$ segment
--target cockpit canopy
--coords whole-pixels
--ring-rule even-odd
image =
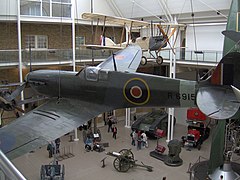
[[[94,67],[90,66],[91,67],[86,67],[85,70],[85,74],[86,80],[91,81],[106,80],[108,79],[108,70],[103,70],[98,67]]]

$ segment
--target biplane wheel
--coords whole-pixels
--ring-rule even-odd
[[[160,65],[163,63],[163,59],[162,56],[158,56],[156,59],[156,63]]]
[[[142,56],[140,63],[140,64],[144,66],[145,65],[147,64],[147,58],[144,56]]]
[[[134,155],[131,150],[127,149],[123,149],[118,152],[125,157],[130,160],[133,160],[134,162]]]
[[[124,158],[119,157],[115,158],[115,159],[113,163],[114,168],[118,171],[121,172],[127,172],[130,168],[130,162]]]

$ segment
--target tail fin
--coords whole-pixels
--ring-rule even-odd
[[[230,52],[222,58],[215,70],[211,78],[211,84],[218,85],[232,85],[239,89],[240,89],[240,53],[238,52]]]
[[[113,56],[111,56],[106,60],[97,66],[98,68],[103,69],[107,69],[111,71],[113,71],[115,70],[114,65],[114,60],[115,58],[115,63],[117,71],[126,72],[136,72],[137,69],[140,63],[142,54],[142,51],[140,47],[136,45],[131,45],[133,46],[128,46],[128,47],[124,49],[119,51],[115,54],[114,53],[114,58],[113,60]]]
[[[100,41],[100,45],[103,46],[116,46],[116,44],[109,38],[102,35],[101,34]]]

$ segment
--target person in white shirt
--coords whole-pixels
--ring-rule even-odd
[[[148,147],[148,143],[146,133],[144,132],[143,131],[141,135],[142,137],[143,147],[147,148]]]

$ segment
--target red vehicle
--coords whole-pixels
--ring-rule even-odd
[[[195,147],[199,150],[201,149],[201,145],[205,139],[206,140],[209,136],[210,132],[210,130],[206,125],[206,116],[197,108],[189,108],[187,112],[187,121],[190,125],[188,127],[188,132],[187,136],[183,136],[182,139],[183,145],[186,146],[191,147]]]

